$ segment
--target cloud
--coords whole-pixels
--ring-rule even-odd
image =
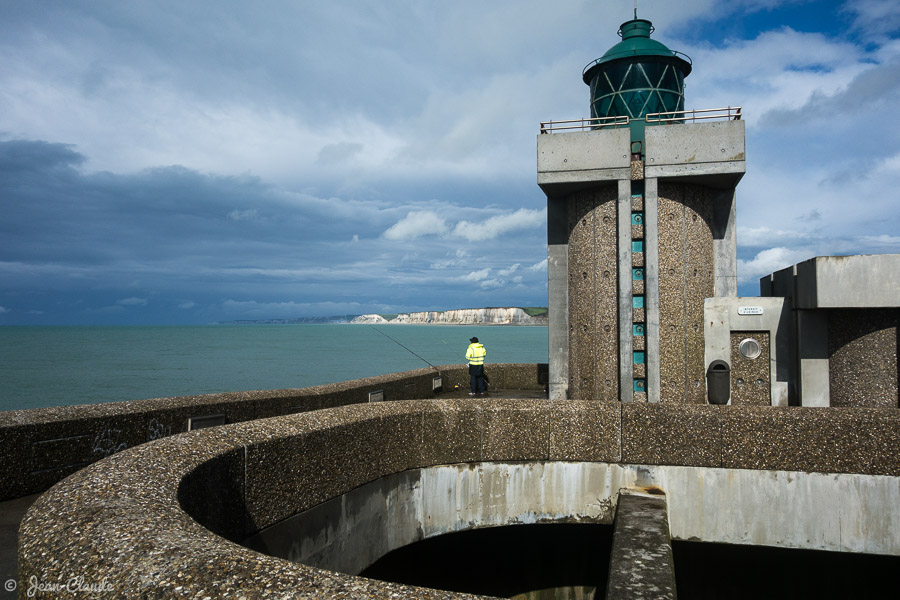
[[[900,56],[895,62],[871,66],[853,77],[847,84],[834,91],[815,89],[811,91],[803,104],[799,106],[773,108],[760,116],[760,124],[765,127],[776,127],[795,126],[799,123],[806,125],[821,122],[833,122],[836,115],[863,113],[871,104],[881,104],[893,98],[895,102],[900,86]]]
[[[503,286],[505,282],[499,279],[487,279],[482,281],[479,285],[481,289],[490,290],[499,288]]]
[[[322,147],[318,153],[316,163],[324,165],[334,165],[344,163],[357,156],[361,153],[364,147],[362,144],[349,142],[338,142],[340,143],[328,144]]]
[[[145,306],[148,304],[148,300],[145,298],[131,297],[122,299],[116,301],[116,304],[121,306],[128,307]]]
[[[798,216],[798,220],[813,222],[822,220],[822,214],[818,209],[814,208],[806,214],[799,217]]]
[[[64,170],[80,166],[86,161],[86,157],[75,150],[73,144],[64,144],[35,140],[10,140],[4,142],[0,140],[0,173],[4,178],[14,176],[21,173],[45,172],[59,170]]]
[[[471,272],[461,278],[464,281],[484,281],[489,275],[491,270],[490,268],[487,268]]]
[[[482,222],[459,221],[453,231],[454,235],[462,237],[470,241],[476,241],[495,238],[512,231],[540,227],[544,227],[546,220],[546,209],[520,209],[512,213],[491,217]]]
[[[0,301],[4,323],[26,322],[29,309],[44,313],[39,322],[212,322],[252,314],[327,311],[389,312],[470,305],[543,305],[546,301],[546,198],[534,182],[534,149],[539,121],[587,116],[588,89],[581,80],[581,68],[616,42],[615,27],[632,16],[629,3],[564,2],[548,12],[542,0],[405,4],[271,0],[264,9],[236,0],[223,0],[211,6],[167,0],[151,4],[112,1],[41,4],[15,0],[0,3],[0,55],[12,58],[0,63]],[[641,6],[641,16],[654,20],[655,38],[692,56],[694,68],[687,82],[688,108],[742,105],[747,129],[747,171],[737,191],[741,273],[762,274],[812,255],[895,251],[900,222],[893,191],[900,186],[900,133],[891,125],[900,111],[896,2],[876,0],[843,3],[844,13],[834,16],[817,1],[691,0]],[[116,304],[133,297],[147,304]]]
[[[445,258],[432,262],[429,266],[430,269],[438,269],[442,270],[463,267],[471,263],[470,254],[468,250],[464,248],[458,248],[454,250],[451,258]]]
[[[412,211],[399,221],[386,230],[383,235],[386,239],[393,240],[410,240],[429,235],[440,235],[444,233],[447,228],[445,219],[434,212],[428,211]]]
[[[846,2],[840,10],[853,16],[852,28],[867,37],[876,37],[880,38],[896,32],[900,27],[900,15],[895,0],[854,0]]]
[[[805,232],[795,230],[777,229],[773,229],[767,226],[755,227],[743,227],[738,226],[738,244],[743,247],[755,248],[788,244],[796,244],[798,241],[810,239],[810,235]]]
[[[808,251],[792,249],[781,247],[776,247],[760,251],[750,260],[738,260],[738,282],[752,282],[781,269],[788,267],[812,257]]]
[[[384,232],[383,237],[392,240],[410,240],[429,235],[439,236],[447,234],[474,242],[494,239],[502,235],[519,230],[544,226],[546,209],[519,209],[513,212],[491,216],[480,222],[473,222],[466,220],[459,221],[451,229],[445,218],[432,211],[412,211]],[[478,209],[471,209],[464,212],[479,212]],[[452,212],[461,212],[458,209]]]
[[[546,258],[526,268],[530,271],[546,271],[548,266],[548,261]]]
[[[371,306],[355,302],[324,302],[306,303],[289,301],[281,302],[268,302],[227,300],[221,303],[221,312],[229,320],[254,319],[287,319],[308,316],[331,316],[355,314],[363,314]]]
[[[501,277],[508,277],[514,273],[519,269],[520,265],[518,262],[505,269],[498,270],[498,275]]]
[[[179,167],[156,168],[132,174],[90,173],[78,168],[78,152],[60,145],[22,141],[0,141],[0,151],[23,149],[47,160],[35,160],[29,168],[0,166],[0,186],[7,204],[0,220],[5,242],[0,259],[0,298],[13,316],[28,314],[16,295],[23,288],[40,297],[37,307],[52,319],[68,319],[72,322],[132,322],[136,319],[211,322],[236,318],[220,298],[257,303],[256,315],[294,302],[299,310],[317,310],[336,298],[367,295],[366,307],[410,310],[437,304],[444,308],[472,301],[454,279],[474,270],[510,268],[510,255],[535,261],[546,252],[541,230],[506,236],[502,241],[482,240],[474,258],[468,248],[455,247],[451,226],[440,214],[457,215],[462,209],[441,200],[406,199],[402,208],[383,201],[320,195],[280,188],[253,176],[222,176]],[[389,235],[348,238],[347,228],[383,231],[390,229]],[[426,230],[435,233],[427,243],[399,249],[398,240],[416,241]],[[54,301],[55,295],[64,293],[82,304],[77,310]],[[466,208],[465,214],[504,214],[504,208]],[[410,301],[408,289],[434,289],[432,300],[425,293]],[[486,304],[507,304],[506,298],[485,299]],[[449,270],[449,275],[435,276],[431,269]]]
[[[2,314],[10,312],[10,310],[2,306],[0,306],[0,314]]]
[[[870,247],[880,248],[883,252],[893,252],[900,251],[900,236],[896,236],[885,234],[875,236],[863,236],[859,239],[862,243]]]
[[[517,263],[508,267],[497,269],[495,276],[491,276],[494,271],[492,268],[486,268],[470,272],[458,278],[458,281],[469,283],[470,282],[477,282],[480,290],[496,290],[509,288],[509,286],[522,286],[526,281],[526,277],[522,275],[514,275],[519,269],[521,265]]]

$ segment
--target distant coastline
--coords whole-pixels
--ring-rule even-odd
[[[269,319],[247,319],[227,321],[221,321],[214,323],[220,325],[243,325],[266,324],[348,324],[360,315],[342,315],[322,317],[275,318]]]
[[[548,320],[547,315],[547,309],[542,307],[489,307],[470,309],[456,309],[444,311],[426,311],[388,315],[371,314],[359,316],[351,321],[352,324],[415,324],[472,325],[546,325]]]
[[[397,324],[478,325],[546,326],[548,322],[548,311],[546,307],[487,307],[483,308],[457,309],[442,311],[426,311],[391,314],[340,315],[324,317],[302,317],[286,319],[265,319],[224,321],[218,323],[225,325],[282,324],[352,324],[356,325]]]

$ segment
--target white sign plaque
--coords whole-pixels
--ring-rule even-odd
[[[739,315],[763,315],[764,311],[763,307],[755,306],[747,306],[743,307],[738,307],[737,311]]]

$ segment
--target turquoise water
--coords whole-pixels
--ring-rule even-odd
[[[148,398],[262,389],[298,388],[420,368],[429,365],[462,364],[469,337],[478,336],[488,349],[488,363],[529,363],[548,362],[547,327],[400,325],[211,325],[201,326],[63,327],[0,327],[0,410],[97,403]]]

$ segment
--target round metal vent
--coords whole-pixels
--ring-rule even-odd
[[[739,343],[739,351],[742,356],[748,359],[755,359],[759,357],[761,353],[761,345],[755,338],[746,338]]]

